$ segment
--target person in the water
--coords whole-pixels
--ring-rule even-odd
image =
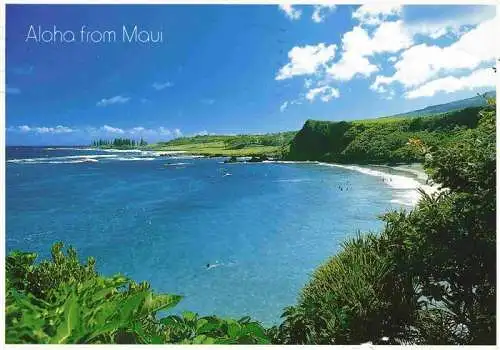
[[[215,264],[213,264],[207,263],[206,265],[206,269],[208,270],[219,266],[220,265],[221,265],[217,260]]]

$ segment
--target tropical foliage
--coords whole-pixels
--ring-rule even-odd
[[[357,163],[390,164],[399,163],[422,162],[424,154],[407,142],[411,139],[419,139],[429,147],[442,147],[462,137],[462,131],[477,127],[479,117],[478,114],[479,108],[469,108],[464,110],[423,117],[416,117],[382,118],[348,122],[344,121],[336,122],[308,120],[290,143],[289,150],[284,155],[285,160],[306,160],[329,161],[345,163]]]
[[[379,235],[367,234],[347,242],[342,251],[317,269],[311,280],[303,290],[296,306],[289,307],[283,315],[283,323],[271,331],[273,342],[293,344],[355,343],[374,342],[433,344],[495,344],[496,310],[496,221],[496,192],[495,104],[489,99],[490,107],[480,113],[477,128],[457,131],[457,137],[439,147],[430,147],[420,140],[413,139],[414,152],[424,153],[425,165],[433,181],[442,184],[442,191],[433,195],[423,195],[415,210],[390,212],[383,216],[385,228]]]
[[[269,342],[264,329],[259,323],[246,318],[240,320],[222,319],[214,316],[203,317],[187,312],[177,315],[159,316],[160,311],[164,312],[178,304],[183,297],[176,295],[154,293],[147,282],[137,283],[123,276],[118,275],[110,277],[101,276],[96,272],[94,259],[89,258],[85,264],[80,264],[75,250],[70,247],[64,255],[62,243],[58,243],[53,246],[51,259],[35,265],[36,254],[15,252],[7,256],[6,281],[6,343],[53,343],[57,344],[100,343],[185,343],[264,344]]]

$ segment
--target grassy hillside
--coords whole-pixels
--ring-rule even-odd
[[[279,156],[284,145],[288,144],[297,132],[284,132],[282,133],[255,135],[207,135],[191,137],[183,137],[166,142],[162,142],[149,146],[150,149],[157,151],[184,151],[195,154],[210,156]]]
[[[433,114],[449,112],[463,109],[471,107],[483,107],[487,105],[485,97],[492,98],[496,97],[496,90],[485,92],[484,96],[475,96],[470,98],[454,101],[447,103],[425,107],[425,108],[409,112],[395,115],[392,117],[411,117],[432,115]]]
[[[410,140],[419,139],[431,148],[439,145],[443,145],[457,138],[465,129],[476,128],[478,121],[478,112],[480,108],[473,107],[458,111],[423,117],[396,118],[392,117],[345,122],[347,121],[336,122],[308,120],[290,143],[287,151],[283,158],[287,160],[313,160],[350,163],[402,163],[422,161],[423,153],[411,144]]]

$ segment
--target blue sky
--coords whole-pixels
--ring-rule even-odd
[[[7,5],[6,75],[7,143],[11,145],[86,144],[99,137],[143,137],[152,142],[184,135],[211,133],[225,134],[274,132],[299,129],[306,119],[345,120],[384,116],[472,96],[476,93],[494,89],[494,76],[490,67],[494,64],[493,21],[495,7],[475,6],[356,6],[340,5],[335,7],[301,6],[223,6],[209,5],[119,6]],[[139,30],[162,32],[163,43],[122,42],[122,29],[125,24],[129,34],[135,24]],[[112,42],[91,43],[81,40],[81,26],[88,32],[116,31],[116,39]],[[42,41],[30,34],[32,29],[70,31],[74,33],[75,42],[63,42],[46,34]]]

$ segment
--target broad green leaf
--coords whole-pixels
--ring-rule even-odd
[[[77,296],[73,293],[69,295],[64,305],[64,318],[62,322],[58,327],[55,336],[51,340],[52,343],[56,343],[60,344],[67,343],[70,341],[74,341],[78,340],[74,337],[72,337],[72,332],[79,327],[80,317],[79,312],[80,310]]]
[[[227,323],[228,331],[228,335],[232,338],[238,337],[239,336],[241,331],[241,327],[236,321],[230,320]]]
[[[183,296],[165,294],[155,295],[150,292],[148,296],[147,296],[143,305],[143,312],[148,313],[155,313],[159,311],[167,309],[172,308],[178,304],[181,300]]]

